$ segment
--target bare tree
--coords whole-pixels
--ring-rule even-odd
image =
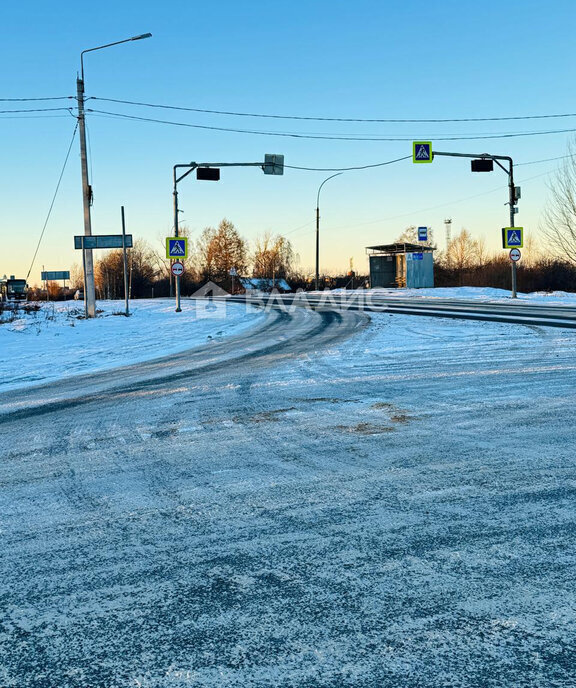
[[[542,231],[553,253],[571,262],[576,264],[576,143],[572,142],[568,150],[569,155],[557,172],[554,179],[550,184],[550,198],[543,217]]]
[[[406,228],[395,241],[398,243],[407,243],[420,244],[424,246],[436,248],[434,241],[434,231],[432,228],[428,228],[428,239],[424,242],[420,242],[418,239],[418,228],[413,225]]]
[[[485,265],[489,258],[489,255],[486,246],[486,241],[485,237],[481,237],[474,241],[474,261],[476,265],[481,266]]]
[[[272,279],[286,278],[291,271],[294,261],[294,254],[291,243],[288,239],[279,235],[273,236],[269,233],[265,233],[263,237],[257,237],[252,259],[253,267],[253,276]]]
[[[71,268],[70,275],[70,288],[73,290],[83,290],[83,272],[81,267],[76,263],[74,263]]]
[[[134,244],[133,248],[128,249],[128,265],[131,295],[136,298],[149,296],[152,283],[157,273],[154,253],[145,240],[139,238]],[[95,275],[96,287],[99,298],[116,299],[122,298],[124,294],[123,251],[119,249],[110,251],[97,261],[95,265]]]
[[[445,261],[448,266],[457,270],[463,270],[477,264],[478,250],[478,242],[474,240],[468,230],[463,228],[458,235],[453,238],[447,248],[445,255]]]
[[[205,228],[196,243],[196,259],[198,271],[204,279],[219,280],[221,281],[227,279],[230,269],[234,267],[240,274],[246,273],[248,265],[247,257],[248,253],[246,241],[240,235],[232,223],[224,218],[217,228],[209,227]]]

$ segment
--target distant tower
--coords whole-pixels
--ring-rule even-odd
[[[451,241],[451,228],[452,220],[450,219],[446,219],[444,220],[445,226],[446,247],[446,251],[447,250]]]

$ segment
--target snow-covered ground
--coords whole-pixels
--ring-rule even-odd
[[[124,301],[98,301],[99,317],[93,320],[83,319],[84,307],[82,302],[39,303],[39,311],[20,309],[14,320],[8,310],[0,314],[0,392],[46,382],[74,375],[136,363],[179,352],[204,344],[209,340],[239,333],[263,320],[263,310],[239,304],[213,303],[182,299],[182,313],[174,314],[174,301],[170,299],[145,299],[131,302],[131,318],[123,317]],[[510,299],[510,293],[502,289],[464,287],[460,288],[359,290],[364,294],[398,298],[415,297],[462,299],[501,302]],[[518,294],[518,301],[529,303],[576,306],[576,294],[564,292]],[[262,294],[263,304],[268,295]]]
[[[96,319],[85,320],[83,302],[58,302],[38,304],[39,311],[18,309],[15,319],[9,310],[0,315],[0,361],[0,392],[35,384],[39,384],[70,376],[132,364],[179,352],[204,344],[209,340],[237,334],[261,321],[265,317],[261,310],[239,304],[211,304],[205,301],[182,300],[182,313],[174,313],[174,299],[145,299],[131,302],[130,318],[124,317],[124,301],[99,301],[97,305],[100,312]]]
[[[390,289],[378,288],[366,290],[359,290],[368,293],[393,298],[422,297],[430,298],[447,299],[477,300],[491,302],[513,302],[510,291],[498,288],[480,287],[440,287],[438,288],[406,289]],[[576,306],[576,293],[560,291],[548,292],[518,293],[516,301],[544,305],[548,304],[557,305]],[[332,290],[338,292],[346,290]]]
[[[74,404],[24,408],[0,418],[0,596],[4,607],[0,638],[0,685],[11,688],[162,687],[240,688],[572,688],[575,684],[576,446],[576,331],[379,313],[349,340],[319,347],[313,335],[298,338],[302,348],[267,360],[260,355],[169,379],[77,399]],[[328,313],[310,315],[320,327],[338,321]]]

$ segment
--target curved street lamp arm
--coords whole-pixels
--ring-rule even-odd
[[[321,184],[318,190],[317,199],[317,207],[319,207],[319,199],[320,191],[325,183],[331,179],[342,174],[343,174],[343,172],[339,172],[333,175],[332,175],[324,180]]]
[[[85,53],[94,51],[117,45],[124,43],[147,38],[151,37],[153,35],[150,33],[146,33],[140,35],[103,45],[93,48],[82,51],[80,56],[81,58],[81,80],[84,81],[83,56]]]

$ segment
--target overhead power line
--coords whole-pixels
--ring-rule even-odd
[[[65,111],[70,111],[72,108],[59,107],[54,108],[45,108],[25,109],[21,109],[13,110],[15,109],[4,110],[0,110],[0,114],[5,114],[28,113],[42,112]]]
[[[399,158],[383,162],[358,166],[348,167],[320,168],[288,165],[284,165],[285,168],[305,171],[320,171],[324,172],[337,171],[348,171],[361,170],[380,167],[388,165],[412,158],[412,155],[408,155]],[[569,155],[557,157],[520,163],[515,163],[515,166],[523,166],[558,160],[573,157]]]
[[[11,119],[11,120],[34,119],[60,118],[68,118],[68,114],[23,114],[19,115],[0,115],[0,120],[6,120]]]
[[[314,134],[291,132],[276,132],[213,126],[163,120],[94,109],[89,109],[85,111],[115,118],[156,123],[187,128],[257,135],[305,139],[328,140],[381,142],[393,142],[412,141],[416,138],[421,138],[421,136],[363,136],[335,135],[322,133]],[[576,128],[549,130],[526,132],[518,132],[489,134],[438,136],[430,137],[437,141],[452,141],[500,139],[530,136],[548,135],[575,132]]]
[[[573,157],[572,155],[563,155],[565,156],[561,156],[544,159],[520,163],[515,163],[515,166],[519,166],[535,164],[565,159]]]
[[[76,122],[73,133],[66,155],[51,203],[37,244],[26,278],[27,281],[32,270],[43,237],[59,190],[60,186],[67,164],[78,127],[78,122]]]
[[[408,155],[399,158],[383,162],[350,167],[326,168],[318,168],[284,165],[285,168],[307,171],[320,171],[324,172],[335,171],[350,171],[381,167],[411,158],[413,155]]]
[[[92,96],[87,99],[153,108],[164,109],[230,116],[312,121],[383,123],[447,123],[470,122],[507,121],[534,120],[543,119],[576,117],[576,113],[567,113],[495,117],[447,118],[363,118],[282,115],[259,113],[252,113],[233,111],[227,111],[148,103],[144,102],[115,99]]]
[[[0,98],[0,102],[17,102],[38,101],[63,100],[66,99],[75,99],[75,96],[62,96],[60,97],[47,97],[25,98]]]
[[[421,213],[446,207],[451,207],[454,205],[495,193],[507,188],[506,183],[490,190],[450,201],[444,202],[438,205],[421,208],[397,215],[356,223],[353,224],[354,228],[363,227],[369,225],[380,224],[389,221],[399,219],[406,217],[414,217]],[[311,220],[300,226],[283,233],[286,236],[301,232],[315,222]],[[553,171],[549,170],[543,173],[519,180],[518,183],[524,184],[535,179],[551,174]],[[344,225],[330,226],[330,231],[345,229],[350,229],[350,225]]]

